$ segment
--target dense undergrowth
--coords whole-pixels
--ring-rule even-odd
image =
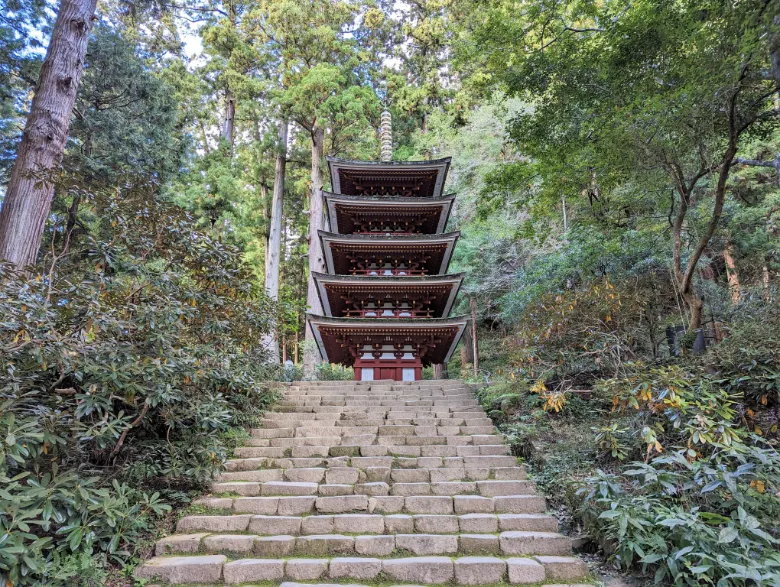
[[[84,213],[84,224],[63,255],[63,239],[53,234],[51,251],[42,264],[22,273],[0,266],[0,509],[0,574],[8,585],[105,585],[110,567],[123,567],[141,552],[172,506],[184,505],[211,480],[233,448],[276,395],[270,379],[279,375],[268,368],[259,341],[269,327],[273,309],[253,288],[239,251],[195,230],[184,212],[146,194],[129,192],[120,199],[97,197],[90,202],[96,214]],[[145,204],[147,214],[134,213]]]
[[[510,439],[515,453],[526,458],[542,490],[550,497],[568,532],[590,534],[621,569],[633,568],[656,583],[682,585],[776,585],[780,580],[780,456],[778,452],[780,415],[778,358],[780,315],[775,305],[760,299],[744,302],[729,324],[725,338],[702,355],[694,355],[683,341],[682,353],[675,357],[663,343],[653,348],[647,325],[630,314],[630,305],[622,301],[621,319],[603,320],[620,288],[602,280],[589,289],[609,292],[607,307],[589,298],[593,294],[573,295],[578,303],[555,295],[546,310],[555,313],[562,322],[541,321],[538,311],[526,319],[512,337],[486,333],[485,369],[494,371],[493,382],[478,393],[482,402]],[[598,317],[590,320],[574,307],[586,307]]]

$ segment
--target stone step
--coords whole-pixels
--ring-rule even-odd
[[[438,430],[434,427],[419,427],[415,430],[415,434],[396,436],[380,436],[369,434],[355,436],[308,436],[265,438],[249,438],[243,446],[268,447],[323,446],[343,446],[358,443],[357,446],[379,444],[385,446],[389,444],[413,445],[482,445],[486,444],[495,445],[503,443],[503,436],[491,434],[474,435],[458,434],[458,428]]]
[[[346,413],[406,414],[408,418],[410,414],[422,414],[420,418],[432,413],[439,413],[445,417],[449,414],[461,413],[472,414],[484,414],[484,410],[475,402],[455,402],[447,401],[435,406],[433,402],[428,402],[429,405],[408,405],[398,401],[396,406],[383,406],[376,401],[366,400],[358,404],[350,405],[303,406],[303,411],[270,411],[271,417],[293,417],[298,414],[308,414],[315,413],[314,408],[323,407],[339,409],[332,413]],[[311,412],[306,408],[312,408]]]
[[[212,497],[200,500],[199,504],[210,508],[232,512],[238,514],[252,514],[294,516],[316,514],[364,513],[395,514],[399,513],[412,514],[462,514],[479,513],[536,514],[546,512],[546,503],[544,497],[528,494],[488,497],[473,495],[442,496],[434,495],[410,496],[370,495],[364,494],[325,496],[308,495],[304,496]]]
[[[476,469],[499,468],[513,467],[517,465],[517,458],[507,455],[487,455],[456,457],[421,457],[387,456],[389,452],[388,447],[378,446],[359,447],[362,455],[374,455],[370,456],[351,457],[347,456],[298,458],[288,457],[278,458],[243,456],[228,463],[229,469],[236,462],[247,463],[246,467],[255,468],[277,468],[288,469],[292,468],[333,467],[342,467],[349,466],[362,469],[378,467],[410,469],[417,468],[455,468]],[[245,452],[238,448],[238,452]],[[245,449],[249,451],[255,449]]]
[[[470,418],[454,417],[439,417],[434,414],[430,414],[420,417],[413,417],[404,413],[401,417],[395,417],[388,419],[386,415],[381,413],[361,412],[295,412],[312,418],[318,422],[327,422],[326,426],[375,426],[398,425],[433,426],[493,426],[492,421],[476,412]],[[294,430],[293,426],[288,425],[287,428]],[[258,428],[252,432],[263,430]],[[281,420],[272,420],[279,423]]]
[[[457,396],[409,398],[387,396],[383,398],[378,398],[339,396],[306,396],[298,398],[286,398],[274,406],[274,413],[286,413],[303,408],[304,413],[310,407],[322,407],[351,408],[345,411],[354,411],[353,407],[371,408],[369,411],[393,411],[397,408],[408,409],[438,407],[442,409],[460,406],[474,407],[479,405],[473,398],[464,396]]]
[[[378,458],[391,459],[395,457],[461,457],[466,458],[484,456],[509,456],[509,448],[503,444],[494,445],[370,445],[322,446],[274,447],[240,447],[235,450],[235,455],[240,458],[266,458],[281,459],[285,457],[296,458],[303,458],[352,457],[356,459],[367,458]],[[387,466],[381,464],[366,466]],[[373,456],[378,454],[391,456]],[[369,450],[375,447],[378,450]]]
[[[545,513],[546,503],[499,435],[472,393],[472,388],[459,382],[298,382],[287,387],[282,401],[269,411],[212,487],[213,494],[193,501],[208,514],[183,516],[177,525],[177,533],[157,541],[156,557],[137,568],[136,577],[173,584],[233,584],[296,587],[315,584],[343,585],[350,581],[457,585],[542,584],[580,580],[588,574],[583,562],[571,556],[571,540],[557,533],[557,519]]]
[[[463,585],[487,585],[505,582],[512,584],[536,584],[552,580],[556,581],[580,578],[587,574],[587,568],[581,560],[572,557],[546,556],[501,558],[488,556],[467,556],[454,559],[446,556],[420,556],[392,558],[331,556],[341,552],[327,550],[318,558],[243,558],[229,561],[225,555],[175,556],[156,556],[136,569],[134,576],[139,579],[155,580],[170,584],[185,584],[202,583],[236,585],[257,582],[275,582],[289,579],[306,583],[282,582],[280,587],[307,587],[311,581],[356,579],[364,581],[378,579],[380,575],[392,581],[425,585],[452,583]],[[337,548],[338,540],[332,540],[328,548]],[[377,540],[371,538],[365,541],[366,545]]]
[[[373,426],[396,425],[433,425],[432,420],[440,420],[442,426],[461,426],[466,421],[480,420],[478,425],[486,425],[486,416],[481,412],[449,412],[433,411],[427,412],[415,411],[386,413],[378,412],[290,412],[288,417],[284,417],[277,414],[266,415],[261,422],[264,428],[274,427],[295,428],[304,425],[311,425],[316,421],[318,426]]]
[[[235,481],[297,481],[334,484],[351,484],[375,481],[383,481],[389,483],[408,483],[453,481],[516,480],[524,480],[528,477],[523,467],[496,467],[483,469],[445,468],[394,469],[387,467],[379,467],[364,469],[349,467],[320,467],[281,469],[259,469],[252,458],[236,461],[231,461],[229,471],[220,475],[218,482]],[[244,462],[248,468],[243,469]]]
[[[216,494],[235,494],[243,496],[310,496],[314,495],[327,496],[339,495],[400,496],[422,496],[433,495],[444,496],[467,495],[479,495],[485,497],[492,497],[512,495],[532,495],[536,493],[532,482],[519,480],[451,481],[433,482],[393,482],[389,479],[380,481],[367,481],[363,483],[325,483],[306,481],[287,481],[281,480],[255,481],[227,481],[213,484],[212,491]]]
[[[270,426],[252,432],[252,436],[258,438],[274,438],[310,436],[379,435],[379,429],[383,428],[381,436],[388,435],[395,430],[387,426],[411,426],[425,430],[435,429],[435,433],[427,435],[474,435],[495,434],[495,429],[493,425],[477,424],[460,424],[428,426],[404,422],[404,424],[373,424],[374,421],[354,421],[342,420],[338,421],[322,420],[312,420],[305,426],[299,426],[300,422],[272,422]],[[416,430],[412,430],[411,435],[417,435]],[[284,432],[275,432],[280,429]]]
[[[410,401],[455,398],[469,400],[475,399],[472,393],[464,389],[453,389],[445,391],[433,391],[429,390],[425,391],[417,390],[405,392],[397,390],[393,391],[372,392],[367,392],[357,389],[349,389],[335,396],[320,393],[316,390],[308,390],[304,392],[297,390],[286,391],[283,395],[285,399],[289,398],[300,399],[322,397],[339,397],[348,400],[352,399],[359,400],[370,398],[375,399],[383,398],[406,401]]]
[[[552,532],[509,531],[498,534],[429,534],[423,533],[401,534],[361,533],[358,537],[347,533],[351,526],[345,523],[341,532],[322,534],[307,534],[301,535],[283,534],[268,536],[252,533],[253,523],[264,524],[264,520],[254,519],[250,523],[248,533],[234,534],[182,535],[165,538],[157,543],[157,552],[169,554],[191,553],[245,555],[250,553],[264,557],[319,556],[337,553],[382,556],[421,556],[470,554],[571,556],[571,541],[568,537]],[[177,550],[181,548],[189,549],[197,545],[197,550]],[[369,549],[368,544],[373,544],[374,550]],[[361,524],[368,526],[368,520]]]
[[[209,533],[247,531],[257,535],[312,535],[337,533],[362,534],[411,534],[416,532],[442,534],[493,534],[512,531],[539,532],[557,532],[558,523],[555,517],[544,514],[465,514],[461,515],[393,514],[364,514],[341,514],[298,516],[259,515],[211,516],[185,516],[179,521],[177,532],[183,533],[204,532],[203,537]],[[174,550],[169,552],[190,552]]]
[[[424,435],[426,434],[395,436],[379,436],[371,434],[361,434],[356,436],[301,436],[290,438],[250,439],[241,448],[257,447],[270,448],[288,448],[306,446],[338,447],[343,446],[357,447],[368,446],[424,446],[443,445],[458,446],[503,445],[503,436],[489,434],[437,435]],[[500,454],[506,454],[505,450]]]

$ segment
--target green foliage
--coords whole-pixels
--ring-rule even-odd
[[[321,363],[316,366],[315,377],[317,380],[330,381],[334,381],[341,380],[350,381],[354,379],[353,369],[339,365],[327,363]]]
[[[15,585],[44,585],[53,584],[98,586],[97,578],[101,577],[99,559],[92,565],[87,560],[95,553],[105,553],[109,560],[122,563],[134,553],[138,543],[152,531],[154,518],[171,509],[170,505],[163,503],[158,493],[147,494],[115,481],[110,485],[102,488],[98,477],[82,477],[75,471],[61,472],[53,465],[51,471],[38,476],[36,472],[26,471],[9,478],[0,473],[3,489],[0,493],[0,532],[4,538],[0,554],[0,575]],[[91,580],[82,576],[84,570],[98,576]],[[40,447],[28,444],[24,448],[34,451]],[[33,438],[28,433],[24,440],[29,443]]]
[[[777,305],[759,306],[755,304],[742,304],[739,310],[743,317],[742,321],[731,328],[726,339],[720,344],[714,347],[704,360],[705,365],[717,370],[716,381],[732,394],[739,394],[751,406],[780,406],[780,336],[777,327],[779,322]]]
[[[780,557],[778,553],[780,509],[775,493],[780,489],[780,454],[755,437],[751,446],[740,443],[717,447],[704,459],[690,460],[685,451],[678,451],[654,459],[649,463],[634,463],[622,471],[623,476],[602,472],[587,480],[587,487],[580,492],[586,497],[582,511],[587,525],[614,548],[616,560],[626,569],[636,562],[646,571],[654,571],[654,582],[678,585],[772,585],[780,581]]]
[[[3,566],[16,584],[36,585],[54,573],[64,554],[105,552],[111,561],[123,561],[134,554],[139,538],[150,531],[153,517],[168,509],[157,492],[149,494],[141,488],[158,489],[177,500],[181,490],[202,487],[220,468],[237,437],[231,428],[251,425],[276,395],[263,381],[274,373],[264,366],[258,340],[269,325],[270,307],[253,289],[237,251],[193,230],[190,220],[177,209],[148,199],[145,194],[128,192],[120,199],[94,199],[102,222],[96,225],[113,236],[105,241],[86,234],[70,244],[74,254],[64,263],[57,254],[44,274],[20,274],[4,266],[0,275],[0,437],[4,438],[0,474],[8,483],[0,497],[5,544]],[[148,212],[145,216],[130,213],[143,204]]]

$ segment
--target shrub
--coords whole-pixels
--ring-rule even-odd
[[[257,291],[238,250],[194,229],[189,218],[176,208],[132,192],[100,203],[101,214],[91,231],[70,243],[70,250],[54,250],[41,265],[22,273],[0,265],[0,468],[0,574],[10,585],[27,586],[66,583],[68,574],[87,577],[83,561],[104,552],[107,564],[128,561],[153,527],[154,519],[170,508],[163,500],[186,500],[188,490],[202,488],[221,467],[240,434],[234,430],[254,423],[276,395],[268,380],[278,373],[267,366],[259,341],[270,326],[274,309]],[[99,563],[91,569],[100,577]]]
[[[675,585],[775,585],[780,583],[780,502],[776,495],[780,490],[780,454],[760,439],[753,437],[754,447],[738,442],[728,447],[719,446],[704,459],[691,460],[685,449],[654,458],[650,463],[634,463],[622,470],[622,475],[600,472],[589,479],[579,493],[585,497],[581,512],[589,530],[609,542],[615,549],[615,558],[624,569],[638,563],[646,571],[653,571],[655,583],[671,583]]]

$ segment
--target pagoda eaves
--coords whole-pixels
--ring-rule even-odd
[[[327,160],[331,178],[332,189],[334,193],[348,195],[373,195],[417,197],[436,197],[441,196],[451,158],[427,161],[393,162],[351,161],[328,157]]]
[[[407,318],[429,317],[438,318],[448,316],[463,279],[463,274],[407,277],[334,275],[315,273],[313,274],[325,315],[339,317],[389,318],[393,317]]]
[[[442,234],[394,236],[390,234],[366,235],[346,235],[319,231],[325,258],[327,271],[332,274],[375,275],[397,275],[401,276],[446,274],[453,250],[460,233],[456,232]]]
[[[331,232],[342,234],[370,234],[387,232],[401,234],[432,234],[444,232],[452,207],[456,195],[450,194],[434,198],[387,196],[352,196],[324,192],[323,195]]]

